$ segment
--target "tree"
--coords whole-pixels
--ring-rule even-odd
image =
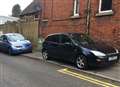
[[[12,11],[12,16],[15,17],[19,17],[20,13],[21,13],[21,9],[19,4],[17,4],[13,6]]]

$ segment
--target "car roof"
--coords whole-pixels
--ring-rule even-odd
[[[85,35],[82,33],[52,33],[54,34],[49,34],[46,38],[50,36],[59,35],[65,35],[70,36],[72,34],[78,34]]]

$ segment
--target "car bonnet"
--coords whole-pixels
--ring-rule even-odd
[[[23,41],[20,40],[18,40],[14,42],[10,41],[11,44],[15,46],[20,45],[20,46],[24,46],[26,44],[30,44],[30,41],[26,40],[21,40]]]
[[[107,54],[111,53],[115,53],[117,51],[114,49],[115,48],[103,42],[94,42],[96,43],[86,44],[82,45],[83,47],[91,50],[95,50],[100,51]]]

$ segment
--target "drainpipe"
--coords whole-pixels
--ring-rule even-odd
[[[87,0],[87,6],[86,15],[87,13],[86,18],[86,28],[87,26],[86,31],[85,33],[88,35],[90,35],[90,21],[91,9],[91,0]]]
[[[41,17],[42,15],[40,10],[38,14],[39,15],[38,24],[38,37],[39,39],[42,35],[41,22],[42,18]]]

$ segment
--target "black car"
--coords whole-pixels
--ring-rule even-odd
[[[60,59],[69,61],[75,63],[78,68],[83,69],[87,69],[89,65],[90,66],[103,66],[108,65],[112,63],[117,63],[119,60],[119,51],[116,49],[108,45],[106,45],[106,43],[98,41],[94,41],[86,35],[77,33],[58,33],[60,34],[56,34],[50,35],[48,36],[43,43],[43,46],[42,51],[43,59],[54,58],[58,58]]]

